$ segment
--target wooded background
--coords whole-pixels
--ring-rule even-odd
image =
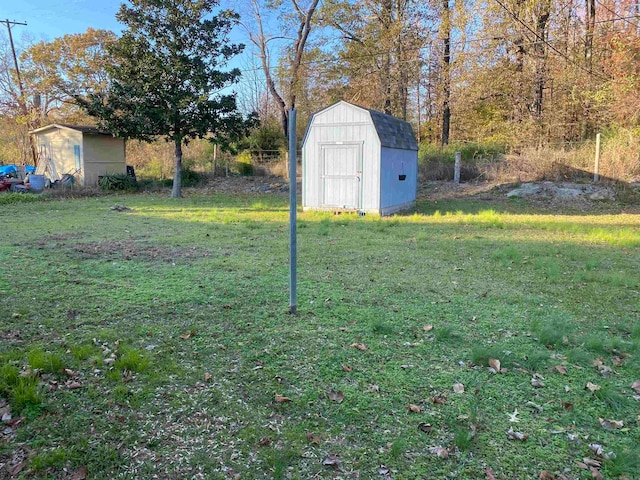
[[[258,113],[261,124],[246,139],[231,146],[231,153],[255,159],[270,157],[284,147],[283,127],[286,123],[286,110],[294,105],[298,111],[298,135],[301,139],[311,114],[340,99],[388,113],[411,122],[419,140],[422,165],[449,161],[454,150],[462,150],[466,160],[490,160],[492,169],[529,171],[559,165],[588,170],[592,164],[595,133],[603,133],[602,175],[623,181],[640,178],[640,5],[632,0],[354,0],[350,1],[288,0],[277,1],[245,0],[232,6],[241,15],[236,34],[248,46],[237,61],[243,77],[234,86],[241,111]],[[18,78],[7,34],[0,43],[0,162],[5,163],[32,163],[27,130],[50,123],[94,124],[72,101],[71,96],[99,91],[109,84],[103,68],[109,59],[104,46],[118,37],[112,32],[89,29],[86,33],[69,35],[46,42],[32,40],[26,27],[12,27],[20,73]],[[149,175],[167,177],[171,169],[171,145],[129,142],[128,161]],[[185,162],[195,169],[211,169],[224,153],[207,140],[193,142],[185,149]],[[499,163],[512,160],[507,168]]]

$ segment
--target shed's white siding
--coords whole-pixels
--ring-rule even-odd
[[[85,134],[83,137],[83,163],[84,185],[96,185],[98,182],[98,177],[107,174],[122,174],[126,173],[125,157],[125,147],[123,139],[101,135],[97,135]]]
[[[302,202],[304,210],[356,210],[383,215],[387,215],[410,207],[415,203],[417,184],[417,144],[410,127],[407,123],[384,114],[344,102],[339,102],[313,115],[302,144],[303,177],[302,186]],[[399,175],[407,175],[400,181]]]
[[[379,203],[379,190],[380,143],[369,113],[365,110],[347,104],[339,103],[332,107],[315,115],[308,129],[303,146],[303,208],[332,209],[341,207],[325,202],[327,196],[323,190],[325,186],[323,179],[323,148],[342,145],[347,146],[356,144],[360,146],[362,173],[361,171],[360,202],[359,209],[377,211]]]

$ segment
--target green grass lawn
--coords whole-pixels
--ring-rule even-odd
[[[620,213],[534,214],[524,202],[494,204],[480,201],[420,202],[417,213],[388,219],[300,212],[298,223],[299,316],[288,315],[288,207],[283,196],[193,196],[177,201],[160,196],[134,195],[2,205],[0,212],[0,408],[6,398],[11,417],[0,433],[0,478],[71,478],[172,478],[426,478],[485,479],[538,479],[545,469],[551,478],[588,479],[593,473],[579,464],[593,461],[604,478],[640,479],[640,402],[631,384],[640,379],[640,216]],[[114,203],[126,204],[132,211],[110,211]],[[527,440],[511,439],[509,428]]]

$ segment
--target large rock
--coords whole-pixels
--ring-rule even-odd
[[[615,200],[615,192],[610,186],[602,185],[580,184],[567,182],[558,184],[551,182],[543,182],[541,183],[524,183],[520,187],[508,192],[506,197],[535,197],[548,198],[567,199],[588,198],[592,200]]]
[[[507,197],[525,197],[537,195],[541,194],[543,190],[542,186],[538,184],[530,183],[523,183],[520,187],[515,189],[511,191],[506,194]]]

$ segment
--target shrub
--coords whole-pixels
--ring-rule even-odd
[[[206,177],[201,173],[193,170],[189,168],[183,168],[181,172],[181,183],[182,187],[193,187],[205,181]],[[173,178],[162,180],[162,185],[168,187],[173,187]]]
[[[236,161],[236,167],[239,174],[245,176],[252,175],[254,170],[253,162],[251,154],[249,151],[245,151],[237,156]]]
[[[98,183],[100,188],[105,191],[134,191],[138,190],[138,185],[136,179],[126,174],[111,174],[109,175],[105,175],[100,178]]]

